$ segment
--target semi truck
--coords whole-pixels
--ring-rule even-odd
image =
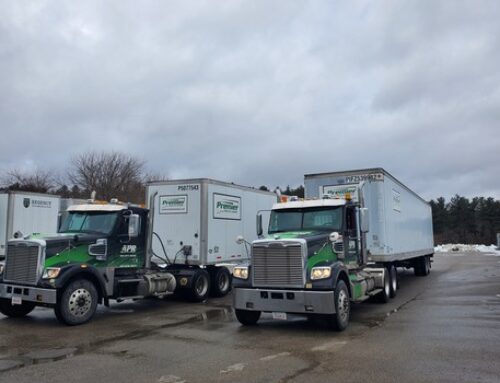
[[[7,246],[8,239],[13,237],[18,232],[27,233],[49,233],[57,231],[60,197],[55,195],[18,191],[7,191],[0,193],[0,260],[4,259]]]
[[[5,263],[0,269],[0,312],[11,317],[27,316],[36,306],[52,307],[58,320],[68,325],[80,325],[94,317],[98,303],[108,305],[110,301],[136,300],[148,297],[163,297],[175,292],[184,295],[194,301],[203,301],[211,294],[221,297],[231,290],[232,277],[224,262],[238,263],[246,257],[241,248],[226,240],[236,232],[249,233],[245,217],[250,216],[252,222],[258,210],[270,208],[276,199],[276,194],[207,179],[195,179],[152,184],[147,186],[148,206],[144,207],[112,200],[108,203],[90,200],[86,203],[69,206],[56,234],[22,235],[8,241]]]
[[[237,319],[244,325],[255,325],[263,312],[271,313],[274,319],[286,319],[289,314],[299,314],[326,319],[332,328],[341,331],[347,328],[351,312],[351,305],[372,298],[384,302],[395,296],[398,288],[397,267],[413,268],[416,276],[425,276],[429,274],[434,250],[431,207],[428,203],[382,168],[305,175],[305,199],[289,198],[275,204],[272,208],[267,233],[263,230],[261,214],[257,216],[257,232],[260,238],[251,242],[251,261],[236,267],[233,271],[234,282],[233,303]],[[236,241],[242,243],[246,240],[241,235]]]

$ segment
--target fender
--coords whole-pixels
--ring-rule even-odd
[[[336,286],[339,279],[344,273],[346,280],[346,284],[350,294],[351,294],[351,285],[349,279],[349,273],[347,267],[343,264],[339,262],[335,262],[337,263],[332,264],[332,275],[331,280],[333,284],[332,287],[334,290]]]
[[[83,266],[83,264],[74,264],[63,267],[59,276],[55,281],[55,286],[58,290],[62,288],[71,280],[78,276],[86,277],[86,276],[99,282],[97,287],[99,295],[103,300],[105,305],[108,306],[109,304],[109,300],[106,291],[106,282],[103,276],[98,269],[92,266],[88,265]]]

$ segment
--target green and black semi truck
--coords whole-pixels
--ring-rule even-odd
[[[226,264],[241,262],[244,255],[233,240],[228,247],[226,238],[234,238],[233,233],[244,231],[244,214],[254,217],[258,210],[271,207],[277,198],[274,194],[212,180],[199,179],[166,182],[147,185],[148,209],[114,201],[110,203],[92,202],[70,206],[64,214],[57,234],[25,236],[17,232],[17,238],[8,240],[5,263],[0,268],[0,313],[12,317],[26,316],[37,306],[53,307],[57,318],[68,325],[78,325],[86,322],[92,318],[99,303],[109,305],[110,301],[136,300],[148,297],[162,297],[176,292],[193,301],[203,301],[209,296],[225,296],[231,289],[232,276]]]
[[[344,330],[349,323],[351,303],[361,302],[373,297],[385,302],[395,296],[397,288],[397,267],[413,268],[416,275],[423,276],[429,274],[433,249],[432,213],[429,204],[384,170],[378,168],[352,171],[305,175],[305,199],[292,198],[274,205],[271,212],[268,230],[264,233],[261,216],[257,217],[257,231],[261,238],[251,243],[251,261],[246,265],[240,265],[233,270],[234,281],[233,302],[237,319],[244,325],[257,324],[262,312],[271,313],[275,319],[286,319],[288,314],[301,314],[309,316],[323,316],[336,330]]]

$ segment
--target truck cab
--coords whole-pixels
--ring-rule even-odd
[[[385,300],[391,292],[387,270],[382,267],[367,267],[364,235],[368,230],[368,210],[355,203],[348,195],[344,198],[329,198],[302,200],[297,198],[274,205],[270,215],[269,229],[264,238],[251,242],[251,263],[234,268],[234,307],[237,318],[243,325],[252,325],[258,321],[262,312],[271,312],[275,318],[285,319],[288,313],[323,316],[329,319],[330,326],[340,331],[346,329],[349,319],[351,302],[360,302],[380,293]],[[262,234],[261,218],[257,217],[257,231]]]
[[[151,295],[162,295],[172,292],[175,288],[175,277],[149,264],[147,254],[148,210],[143,208],[113,201],[113,203],[89,203],[69,207],[60,225],[58,233],[27,236],[17,233],[17,238],[8,241],[5,264],[0,271],[0,312],[10,317],[20,317],[28,314],[37,306],[53,307],[57,318],[64,323],[71,325],[81,324],[91,319],[95,312],[98,303],[108,304],[110,298],[120,300],[131,298],[140,298]]]

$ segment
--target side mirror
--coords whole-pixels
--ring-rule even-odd
[[[238,235],[235,240],[235,242],[239,245],[243,244],[245,241],[243,236],[242,235]]]
[[[366,233],[369,232],[369,209],[367,208],[360,208],[360,230],[362,233]]]
[[[128,234],[130,238],[135,238],[139,236],[140,232],[140,215],[136,214],[131,214],[129,217]]]
[[[257,214],[256,221],[256,232],[258,237],[260,237],[263,233],[262,216],[261,214]]]
[[[331,234],[330,232],[329,238],[330,242],[334,243],[338,241],[340,238],[341,240],[341,235],[337,232],[332,232]]]
[[[107,239],[97,239],[96,243],[94,244],[89,245],[88,250],[89,255],[94,256],[95,256],[97,260],[101,261],[105,261],[107,258],[107,250],[108,246],[107,243]]]

